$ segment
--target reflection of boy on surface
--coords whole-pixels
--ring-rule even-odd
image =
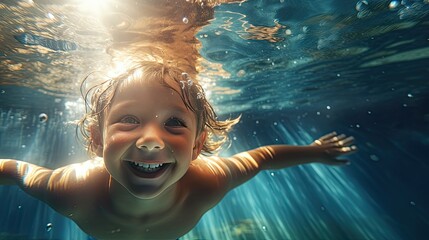
[[[200,156],[200,152],[209,153],[216,151],[226,139],[226,134],[239,119],[218,121],[210,105],[204,97],[201,86],[196,82],[189,79],[177,68],[154,62],[142,62],[135,68],[131,69],[128,73],[92,88],[91,110],[81,122],[81,126],[88,137],[88,148],[90,152],[99,156],[94,159],[52,170],[15,160],[0,160],[0,184],[16,184],[29,194],[45,202],[57,211],[75,221],[86,233],[101,239],[172,239],[182,236],[192,229],[204,213],[217,204],[227,192],[255,176],[260,170],[284,168],[300,164],[316,162],[334,165],[342,165],[348,162],[336,158],[357,149],[352,144],[354,138],[332,133],[317,140],[309,146],[292,146],[282,145],[262,147],[226,158]]]

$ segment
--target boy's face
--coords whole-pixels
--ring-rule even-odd
[[[133,81],[120,86],[109,108],[106,112],[103,125],[102,141],[100,146],[106,167],[112,177],[136,197],[143,199],[147,199],[155,197],[174,184],[185,175],[190,165],[191,161],[199,155],[205,137],[196,137],[197,125],[195,114],[187,109],[178,93],[156,81]]]

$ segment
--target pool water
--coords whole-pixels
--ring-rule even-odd
[[[334,130],[355,137],[359,152],[348,157],[352,162],[351,166],[333,167],[314,164],[273,171],[266,171],[228,194],[217,206],[204,215],[196,227],[180,239],[426,239],[429,232],[429,163],[427,153],[429,146],[429,12],[429,1],[391,1],[377,0],[355,1],[327,0],[304,1],[286,0],[266,1],[250,0],[242,3],[226,4],[215,7],[213,18],[194,35],[200,41],[201,69],[199,78],[221,118],[242,115],[242,119],[231,134],[231,147],[219,153],[225,156],[267,144],[308,144],[314,139]],[[0,158],[14,158],[53,168],[87,159],[81,144],[77,141],[73,121],[79,118],[84,110],[79,95],[80,82],[88,73],[105,67],[111,60],[105,46],[119,40],[111,38],[104,25],[95,21],[99,15],[71,1],[2,1],[0,5]],[[91,239],[72,222],[13,186],[1,186],[0,191],[0,239]],[[131,22],[127,16],[113,14],[112,24],[121,30]],[[193,19],[185,14],[178,20],[185,24]]]

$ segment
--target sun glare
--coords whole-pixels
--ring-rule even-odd
[[[94,14],[99,15],[106,11],[111,5],[111,0],[75,0],[79,5],[79,9],[84,12],[90,12]]]

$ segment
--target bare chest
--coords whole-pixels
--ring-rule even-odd
[[[172,211],[167,213],[155,215],[155,214],[142,215],[137,217],[118,216],[104,209],[100,208],[92,212],[87,214],[83,217],[74,220],[84,232],[98,239],[176,239],[182,236],[191,230],[199,220],[205,211],[197,210],[194,205],[193,210],[186,207],[178,209],[172,209]]]

